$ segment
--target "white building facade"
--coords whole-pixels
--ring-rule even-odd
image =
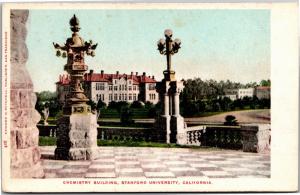
[[[259,99],[270,99],[271,93],[271,89],[269,86],[263,87],[265,86],[258,86],[254,88],[249,88],[233,89],[229,89],[225,90],[225,95],[220,95],[219,97],[223,98],[226,97],[230,98],[233,101],[238,99],[242,99],[245,97],[251,97],[251,98],[255,96]]]
[[[107,105],[113,101],[117,102],[121,101],[125,101],[131,103],[135,101],[150,102],[155,104],[159,101],[159,97],[156,91],[156,81],[152,75],[152,77],[146,76],[146,72],[141,75],[131,73],[130,75],[126,74],[119,74],[118,70],[115,74],[105,74],[103,70],[101,73],[95,73],[91,70],[89,73],[85,74],[83,86],[86,94],[88,98],[97,103],[99,100],[103,101]],[[65,76],[60,76],[60,81],[56,83],[59,100],[64,103],[65,98],[68,88],[68,81],[64,80],[68,77]]]
[[[254,95],[254,93],[255,89],[253,88],[240,88],[242,89],[238,89],[238,93],[237,96],[238,94],[238,99],[243,99],[245,97],[253,97]]]

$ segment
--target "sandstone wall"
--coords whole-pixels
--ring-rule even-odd
[[[10,102],[11,122],[11,164],[10,162],[11,170],[11,177],[16,178],[42,178],[44,175],[40,160],[40,152],[38,146],[38,139],[39,133],[36,125],[40,118],[39,113],[35,110],[36,96],[33,90],[33,85],[29,74],[26,69],[25,65],[28,57],[28,51],[25,42],[27,33],[26,26],[26,22],[29,14],[28,10],[13,10],[10,15],[11,27],[11,73],[11,93],[10,97],[11,103]]]

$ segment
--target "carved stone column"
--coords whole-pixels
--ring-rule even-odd
[[[156,88],[156,89],[159,94],[161,104],[162,108],[162,112],[160,116],[156,119],[155,124],[156,129],[158,129],[160,133],[161,134],[165,136],[165,139],[166,143],[170,143],[170,132],[171,134],[170,127],[170,106],[171,100],[168,92],[169,88],[169,82],[168,82],[164,80],[161,82],[157,83]]]
[[[36,96],[33,90],[33,85],[29,74],[26,69],[25,65],[28,57],[28,51],[25,42],[27,32],[26,27],[26,23],[29,12],[28,10],[13,10],[10,15],[11,23],[10,29],[11,33],[11,80],[10,99],[11,127],[10,132],[11,138],[11,177],[16,178],[40,178],[44,177],[44,174],[40,159],[40,153],[38,145],[39,136],[39,132],[36,125],[40,119],[39,113],[35,110]]]
[[[171,131],[170,138],[171,143],[175,143],[180,144],[185,143],[186,136],[184,119],[180,114],[180,102],[179,95],[181,92],[183,88],[183,84],[182,81],[172,81],[170,84],[170,96],[172,97],[173,101],[173,105],[174,111],[171,116],[170,123],[170,127]]]
[[[179,96],[179,92],[175,92],[173,95],[174,102],[173,103],[174,107],[174,111],[173,115],[175,116],[179,116],[180,114],[180,109],[179,105],[180,103]]]

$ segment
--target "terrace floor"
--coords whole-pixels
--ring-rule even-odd
[[[210,149],[173,148],[128,147],[98,147],[101,152],[101,156],[97,159],[90,161],[71,161],[53,160],[55,146],[41,146],[42,162],[45,172],[46,178],[112,178],[125,177],[148,178],[169,178],[192,177],[196,177],[204,179],[215,178],[266,178],[270,177],[270,154],[247,153],[240,151],[232,150]]]

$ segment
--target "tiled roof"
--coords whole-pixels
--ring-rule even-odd
[[[87,82],[107,82],[112,83],[112,80],[115,79],[119,79],[123,78],[127,80],[127,79],[131,79],[133,80],[133,84],[135,84],[137,85],[141,83],[156,83],[156,79],[155,81],[154,77],[150,77],[145,75],[139,75],[129,74],[131,75],[125,74],[113,74],[95,73],[86,73],[84,76],[84,80]],[[70,80],[70,77],[67,75],[62,75],[61,74],[60,79],[56,84],[60,84],[62,85],[69,84]]]
[[[68,85],[70,81],[70,76],[68,74],[64,74],[59,76],[59,81],[55,83],[57,84],[64,85]]]
[[[256,88],[256,89],[263,90],[269,90],[270,88],[270,86],[259,86],[257,87]]]

